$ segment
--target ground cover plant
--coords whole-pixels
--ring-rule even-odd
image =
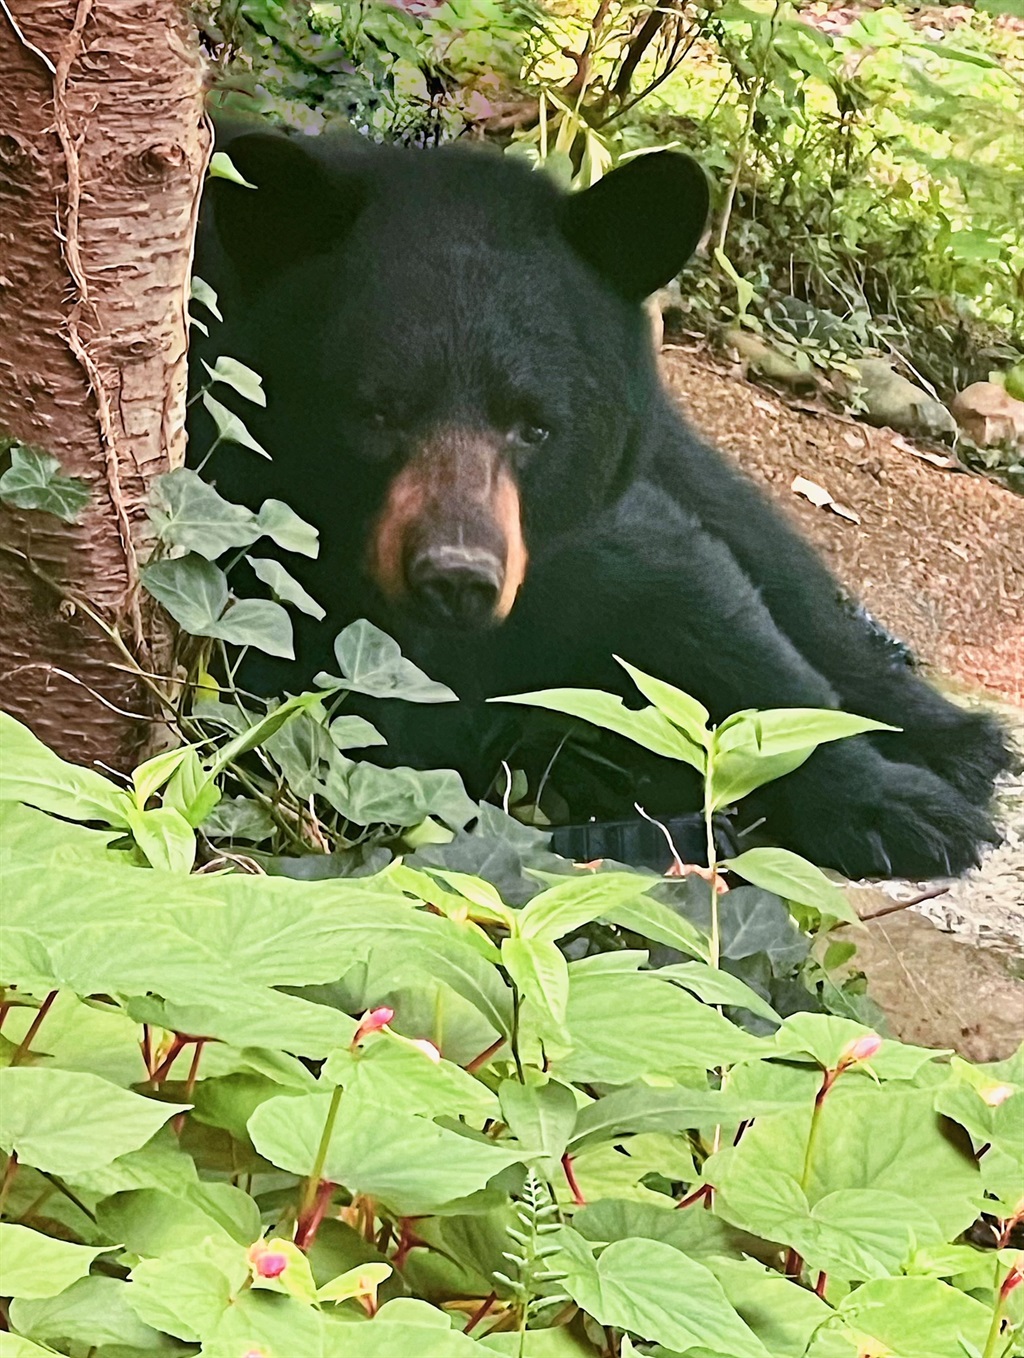
[[[61,761],[11,718],[4,718],[0,811],[4,824],[3,1063],[0,1079],[0,1293],[7,1301],[4,1355],[202,1353],[222,1358],[494,1352],[529,1355],[659,1353],[725,1358],[882,1354],[926,1358],[1019,1354],[1022,1056],[986,1068],[882,1038],[868,1026],[835,1014],[779,1011],[726,965],[766,922],[743,878],[790,905],[771,951],[801,950],[802,932],[849,914],[837,886],[799,858],[766,848],[673,881],[619,869],[534,872],[529,902],[514,907],[484,877],[397,861],[363,879],[300,882],[245,872],[221,858],[190,874],[198,825],[210,822],[227,753],[182,746],[140,766],[129,787]],[[842,730],[841,714],[800,714],[745,714],[710,732],[690,699],[636,676],[656,704],[628,718],[642,740],[671,731],[705,772],[708,813]],[[591,702],[594,717],[622,721],[622,709],[596,695],[539,695],[540,702]],[[573,949],[591,924],[616,937],[615,950]],[[302,700],[279,712],[278,736],[311,710]]]

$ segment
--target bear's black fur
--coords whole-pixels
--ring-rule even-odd
[[[643,298],[677,274],[702,233],[708,205],[705,178],[689,158],[662,152],[637,158],[582,194],[565,196],[546,178],[505,157],[472,148],[412,152],[246,129],[222,142],[253,189],[216,179],[207,196],[196,271],[217,288],[225,318],[211,346],[254,367],[264,377],[269,406],[244,417],[275,460],[220,448],[209,470],[226,496],[253,504],[276,495],[319,528],[322,552],[315,563],[287,563],[329,612],[323,625],[300,619],[297,664],[261,675],[268,691],[297,690],[332,662],[331,639],[347,623],[365,616],[396,637],[412,660],[468,700],[456,709],[419,708],[388,728],[396,758],[422,766],[455,764],[482,795],[508,749],[514,709],[482,705],[485,697],[555,686],[590,686],[638,698],[613,653],[695,695],[717,719],[744,708],[839,707],[902,727],[904,731],[828,744],[754,801],[775,839],[848,874],[923,876],[966,869],[994,834],[985,810],[995,775],[1009,763],[1001,731],[988,717],[953,706],[897,661],[817,557],[752,485],[690,431],[659,383]],[[686,770],[609,738],[592,752],[618,770],[588,782],[586,758],[558,788],[576,819],[630,814],[637,799],[652,813],[673,814],[699,805]],[[530,762],[528,740],[512,762]]]

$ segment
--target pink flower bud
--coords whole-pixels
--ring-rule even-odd
[[[284,1254],[271,1250],[267,1250],[257,1255],[253,1262],[254,1270],[258,1276],[270,1279],[279,1277],[286,1269],[288,1265],[288,1259]]]
[[[355,1031],[351,1043],[352,1048],[356,1046],[369,1034],[385,1028],[394,1019],[394,1010],[386,1006],[381,1006],[364,1014]]]
[[[411,1044],[417,1048],[427,1056],[433,1062],[438,1064],[441,1060],[441,1054],[435,1045],[427,1039],[411,1039]]]
[[[879,1050],[882,1044],[882,1038],[874,1033],[869,1033],[848,1043],[841,1053],[838,1064],[841,1069],[858,1062],[870,1060]]]
[[[980,1092],[982,1100],[990,1107],[997,1107],[1013,1095],[1016,1091],[1013,1085],[1001,1084]]]

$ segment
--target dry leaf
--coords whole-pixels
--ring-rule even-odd
[[[835,514],[855,524],[860,524],[861,520],[858,514],[847,506],[839,502],[833,500],[827,507]]]
[[[797,476],[791,484],[791,491],[805,498],[817,507],[826,507],[832,503],[832,496],[827,490],[818,484],[802,476]]]

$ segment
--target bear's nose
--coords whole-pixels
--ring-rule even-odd
[[[410,589],[417,603],[424,607],[434,619],[464,627],[481,627],[492,620],[501,592],[504,579],[504,566],[495,554],[485,549],[446,545],[432,547],[418,553],[409,564],[407,577]]]

